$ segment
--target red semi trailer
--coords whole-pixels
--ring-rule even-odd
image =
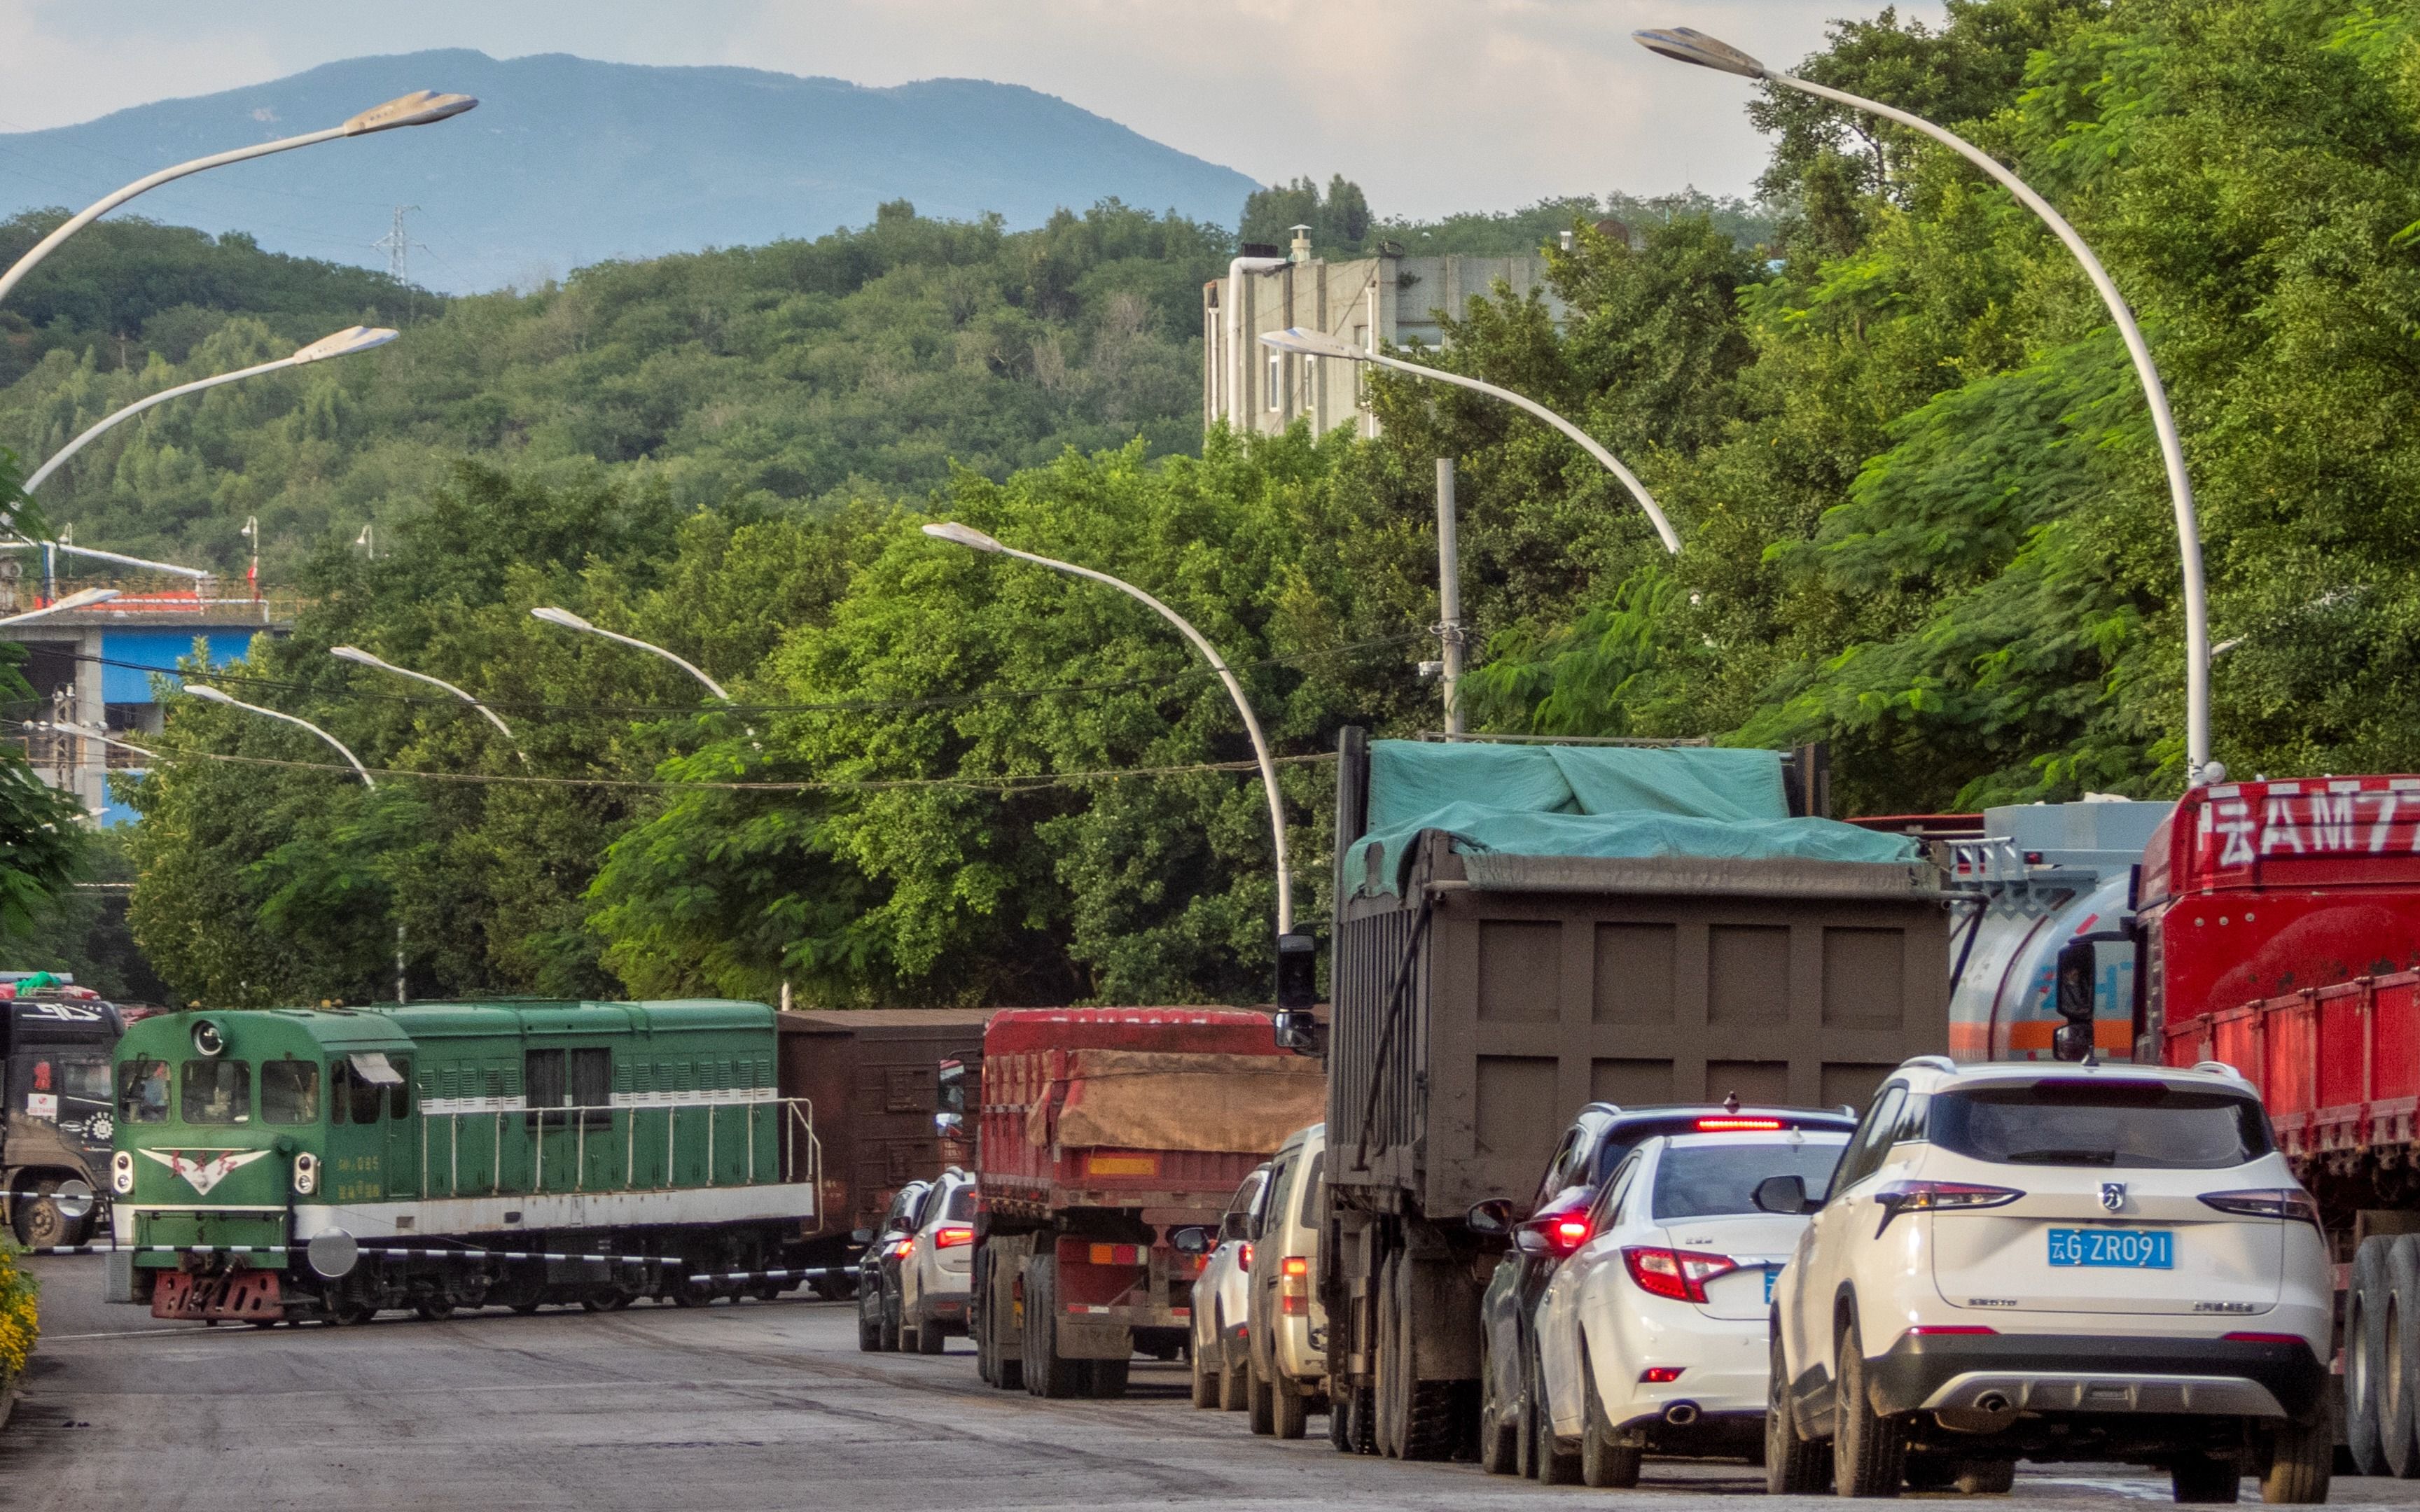
[[[1191,1288],[1202,1260],[1177,1254],[1164,1240],[1172,1227],[1217,1223],[1235,1186],[1294,1130],[1320,1120],[1326,1098],[1320,1063],[1280,1051],[1269,1016],[1246,1010],[1153,1008],[1004,1011],[992,1018],[985,1035],[976,1166],[980,1193],[970,1326],[985,1381],[1049,1397],[1121,1396],[1134,1353],[1174,1359],[1189,1337]]]
[[[2318,1202],[2318,1219],[2338,1259],[2346,1442],[2360,1472],[2420,1477],[2420,777],[2371,776],[2221,784],[2189,791],[2149,845],[2136,887],[2137,1057],[2183,1066],[2212,1060],[2237,1068],[2259,1088],[2281,1144]]]

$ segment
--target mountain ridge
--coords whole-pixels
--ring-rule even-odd
[[[339,60],[259,85],[124,108],[76,125],[0,135],[0,213],[90,202],[149,168],[334,124],[384,100],[422,87],[479,95],[480,108],[453,121],[330,143],[210,171],[152,191],[124,210],[213,231],[247,230],[267,249],[375,266],[396,207],[416,206],[407,263],[413,282],[457,293],[530,283],[590,263],[804,237],[870,221],[877,205],[905,198],[925,215],[965,220],[994,212],[1017,228],[1107,199],[1229,225],[1255,183],[1245,175],[1168,147],[1050,94],[991,81],[940,78],[880,86],[740,67],[608,63],[556,52],[499,60],[470,49],[450,49]]]

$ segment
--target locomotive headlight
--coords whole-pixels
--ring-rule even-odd
[[[194,1025],[191,1037],[195,1050],[203,1057],[216,1057],[225,1049],[222,1033],[217,1026],[206,1019]]]
[[[132,1154],[129,1151],[119,1150],[113,1155],[111,1165],[111,1182],[113,1190],[119,1195],[131,1194],[134,1184],[134,1166]]]
[[[308,1196],[315,1192],[318,1184],[318,1160],[313,1152],[303,1151],[295,1155],[293,1162],[293,1189],[298,1195]]]

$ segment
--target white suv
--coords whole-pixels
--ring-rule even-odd
[[[974,1178],[954,1168],[943,1176],[924,1205],[920,1225],[900,1262],[901,1311],[901,1349],[927,1354],[942,1354],[947,1335],[967,1334],[971,1260],[975,1237],[977,1188]]]
[[[1800,1177],[1775,1176],[1758,1188],[1759,1207],[1813,1215],[1775,1288],[1766,1473],[1776,1494],[1819,1490],[1827,1458],[1839,1494],[1894,1496],[1900,1489],[2004,1489],[2016,1459],[2126,1461],[2170,1469],[2178,1502],[2234,1502],[2242,1473],[2259,1473],[2269,1502],[2324,1501],[2334,1449],[2325,1392],[2333,1341],[2332,1269],[2313,1202],[2278,1151],[2254,1088],[2226,1067],[2009,1064],[1960,1067],[1939,1056],[1905,1063],[1879,1089],[1822,1196],[1808,1196]]]

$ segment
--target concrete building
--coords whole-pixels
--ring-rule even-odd
[[[1443,334],[1435,312],[1463,313],[1468,298],[1488,295],[1500,280],[1519,295],[1540,288],[1559,322],[1567,309],[1546,285],[1544,256],[1414,256],[1391,251],[1339,263],[1315,255],[1304,229],[1298,227],[1285,266],[1209,282],[1203,286],[1203,419],[1205,426],[1223,421],[1264,434],[1280,434],[1296,420],[1308,418],[1316,433],[1352,423],[1361,436],[1375,435],[1375,419],[1366,408],[1366,364],[1277,353],[1258,343],[1260,332],[1297,326],[1321,330],[1370,350],[1386,346],[1441,345]]]
[[[38,774],[52,785],[73,793],[97,823],[115,825],[133,819],[133,811],[108,795],[107,777],[144,770],[141,755],[94,740],[18,728],[27,718],[72,723],[141,736],[162,729],[162,712],[153,685],[154,673],[170,673],[200,645],[212,668],[244,656],[253,636],[286,632],[263,599],[215,597],[213,580],[129,577],[121,579],[58,579],[47,585],[54,597],[98,585],[117,588],[121,596],[101,605],[46,616],[0,632],[25,647],[24,674],[36,696],[35,702],[10,705],[4,734],[25,750]],[[0,559],[0,614],[22,612],[45,601],[39,578],[8,556]]]

